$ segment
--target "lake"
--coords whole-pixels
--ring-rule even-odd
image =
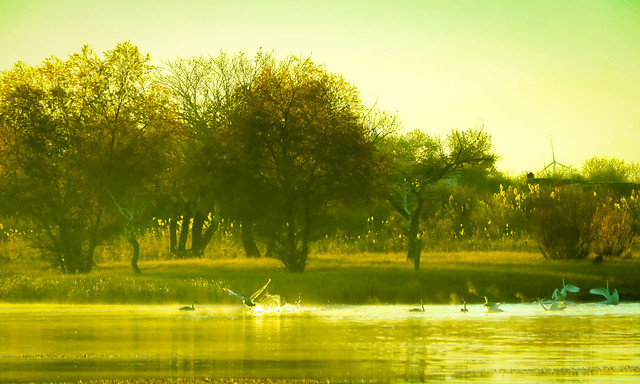
[[[479,301],[468,306],[470,313],[461,313],[458,305],[428,305],[425,312],[410,312],[410,305],[328,306],[280,305],[275,303],[252,310],[241,306],[196,305],[196,311],[179,311],[177,306],[0,304],[0,382],[30,382],[75,381],[91,379],[133,379],[181,377],[297,379],[304,378],[343,381],[362,379],[389,382],[453,381],[458,382],[592,382],[640,382],[640,303],[625,303],[615,306],[600,304],[575,304],[560,312],[545,312],[538,303],[502,305],[503,313],[488,313]]]

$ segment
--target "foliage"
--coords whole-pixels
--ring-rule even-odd
[[[159,76],[159,81],[171,91],[179,107],[178,111],[182,122],[187,130],[187,135],[181,143],[181,156],[173,169],[172,177],[173,188],[170,192],[171,213],[166,215],[171,223],[170,230],[170,250],[180,258],[188,256],[201,256],[217,228],[217,222],[220,212],[216,212],[216,206],[220,199],[221,188],[217,188],[215,177],[211,177],[204,170],[217,167],[216,162],[220,159],[218,145],[216,141],[220,130],[237,118],[236,114],[242,101],[240,90],[249,89],[262,66],[272,61],[271,54],[258,53],[253,61],[241,53],[230,55],[221,51],[217,56],[177,59],[166,63],[165,71]],[[191,237],[191,249],[187,248],[186,241]]]
[[[340,76],[332,74],[309,60],[291,57],[274,65],[263,68],[252,87],[243,91],[244,103],[238,121],[232,121],[221,133],[219,140],[224,158],[223,169],[219,173],[226,188],[236,196],[234,203],[245,207],[245,215],[249,216],[257,231],[273,245],[277,256],[290,270],[300,272],[304,270],[311,241],[322,236],[322,227],[329,217],[339,211],[371,202],[381,176],[386,171],[380,162],[373,143],[367,135],[361,117],[364,111],[355,87],[349,84]]]
[[[398,116],[362,104],[356,87],[309,60],[292,57],[280,61],[260,51],[253,59],[240,54],[173,60],[161,74],[135,46],[123,42],[100,58],[87,47],[63,60],[52,57],[34,68],[21,63],[0,75],[0,244],[11,244],[11,250],[0,255],[0,261],[10,263],[32,251],[15,251],[16,240],[30,239],[56,267],[67,273],[91,271],[95,264],[121,260],[132,246],[134,271],[139,257],[161,260],[188,257],[231,257],[264,255],[277,257],[289,270],[303,272],[314,241],[320,253],[398,252],[404,249],[418,270],[423,247],[432,250],[529,249],[534,240],[548,258],[582,259],[592,254],[609,257],[628,256],[637,245],[640,232],[640,204],[632,183],[638,180],[638,165],[615,159],[593,158],[584,163],[582,176],[571,168],[547,167],[544,179],[504,178],[493,169],[496,159],[489,135],[480,127],[437,137],[418,130],[400,134]]]
[[[594,235],[591,230],[591,223],[595,213],[595,202],[592,195],[584,193],[581,186],[569,185],[554,188],[550,191],[541,192],[538,198],[534,200],[532,212],[533,233],[545,257],[553,259],[585,259],[589,254]]]
[[[423,246],[421,220],[431,192],[431,187],[439,181],[449,179],[452,183],[456,182],[452,178],[468,167],[492,168],[496,160],[496,155],[492,152],[490,136],[481,127],[464,131],[453,130],[444,140],[438,137],[433,137],[421,131],[413,131],[404,135],[389,137],[381,145],[393,162],[393,173],[388,200],[405,221],[404,230],[408,245],[408,259],[413,260],[415,269],[419,269],[421,251]]]
[[[631,181],[637,171],[636,166],[632,163],[628,164],[623,160],[615,158],[607,158],[593,157],[583,163],[582,172],[586,179],[593,182],[600,182],[623,183]]]
[[[612,197],[607,196],[604,202],[598,207],[591,223],[591,230],[594,235],[593,248],[593,252],[597,255],[603,257],[618,257],[630,255],[632,249],[637,242],[637,237],[632,228],[632,214],[630,208],[630,204],[635,204],[638,195],[634,192],[629,199],[622,197],[618,202],[614,201]]]
[[[38,243],[53,253],[52,263],[65,272],[89,272],[93,266],[93,253],[97,245],[115,231],[120,224],[112,199],[149,192],[155,176],[164,170],[171,136],[174,132],[173,107],[166,93],[151,79],[154,69],[149,63],[149,55],[143,55],[129,43],[121,43],[100,59],[86,45],[80,53],[71,55],[66,62],[52,57],[36,68],[20,63],[0,77],[0,181],[3,201],[10,202],[4,209],[9,215],[19,215],[33,224]]]
[[[488,224],[491,225],[493,234],[490,238],[497,239],[504,235],[509,236],[524,237],[533,232],[533,223],[531,219],[535,210],[534,204],[540,197],[540,184],[521,182],[506,187],[505,189],[501,183],[500,191],[492,196],[490,205],[493,212],[493,222]]]

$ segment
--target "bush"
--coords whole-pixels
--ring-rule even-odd
[[[591,231],[594,235],[592,250],[596,255],[604,257],[620,257],[630,255],[632,248],[636,242],[636,238],[632,228],[632,219],[627,198],[622,197],[619,202],[615,202],[610,196],[598,208],[591,223]]]
[[[583,259],[589,256],[593,237],[591,223],[596,211],[595,196],[584,192],[581,186],[570,185],[570,186],[555,187],[548,193],[540,193],[539,197],[533,201],[532,219],[533,229],[533,234],[544,256],[551,259]]]

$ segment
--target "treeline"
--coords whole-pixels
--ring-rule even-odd
[[[627,251],[638,234],[636,193],[618,194],[598,188],[588,191],[582,186],[543,186],[506,179],[495,170],[496,156],[489,135],[480,127],[453,131],[445,137],[435,137],[418,130],[402,134],[397,116],[362,103],[356,87],[308,59],[291,57],[281,59],[261,51],[252,59],[241,53],[173,60],[160,69],[150,65],[150,58],[127,41],[98,57],[88,46],[65,60],[52,57],[34,68],[19,62],[0,76],[0,208],[4,222],[20,229],[53,265],[66,273],[85,273],[93,269],[95,249],[122,235],[131,246],[131,267],[139,274],[140,237],[161,220],[168,230],[170,252],[177,258],[201,256],[224,223],[229,223],[248,257],[275,256],[291,271],[303,272],[313,244],[347,239],[373,250],[402,244],[417,270],[424,245],[434,245],[428,239],[475,241],[527,236],[541,246],[549,258],[582,258],[591,253],[619,256]],[[607,230],[616,245],[596,244]],[[628,240],[618,235],[628,228]],[[370,235],[371,245],[361,242]],[[559,226],[553,232],[547,222]]]
[[[463,174],[454,179],[439,183],[428,190],[429,202],[422,212],[424,224],[419,235],[425,247],[432,251],[523,251],[540,252],[548,259],[582,259],[593,258],[595,262],[602,262],[604,258],[628,257],[637,248],[640,231],[640,204],[637,183],[588,182],[582,179],[572,180],[556,178],[505,178],[497,174],[479,177]],[[399,222],[393,211],[379,211],[362,213],[351,230],[341,230],[338,236],[320,244],[328,249],[338,249],[357,252],[399,252],[405,245],[403,227],[391,224]]]

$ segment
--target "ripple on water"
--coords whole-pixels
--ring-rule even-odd
[[[33,381],[51,381],[62,375],[69,381],[94,378],[203,377],[333,378],[342,379],[357,377],[406,381],[449,380],[486,382],[508,378],[509,382],[526,382],[549,376],[555,381],[588,381],[596,378],[621,382],[639,375],[638,361],[640,340],[640,304],[624,302],[617,306],[586,304],[572,306],[561,312],[546,312],[537,304],[503,304],[504,313],[487,313],[481,303],[468,304],[469,313],[459,313],[460,306],[446,305],[427,306],[424,313],[409,312],[415,305],[319,306],[292,305],[276,300],[266,300],[256,307],[202,305],[188,314],[174,306],[129,306],[3,305],[0,314],[0,382],[13,382],[28,377]]]

